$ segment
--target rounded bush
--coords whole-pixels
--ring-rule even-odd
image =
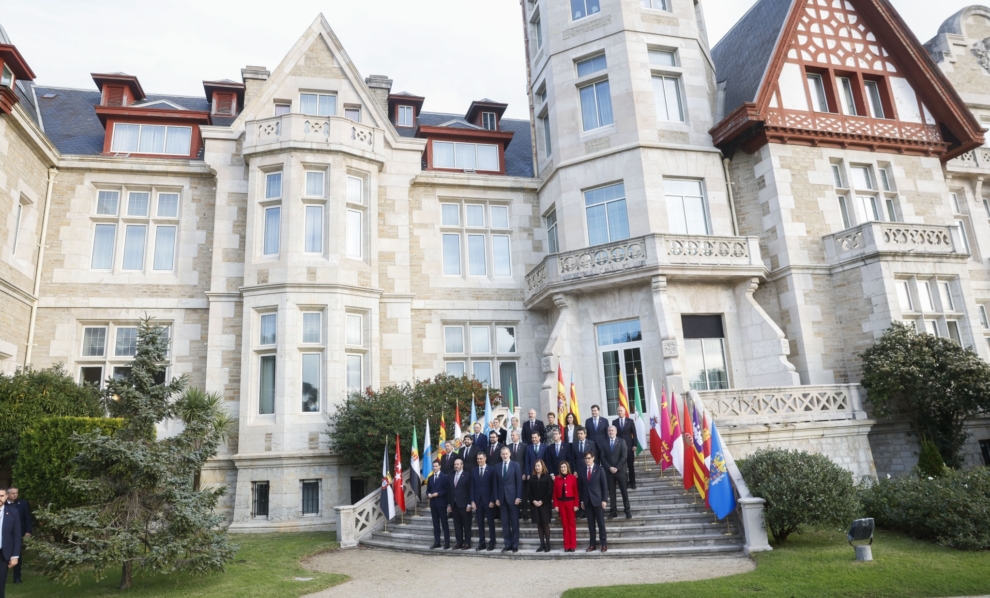
[[[766,500],[764,515],[767,527],[777,543],[784,542],[791,533],[801,533],[803,527],[819,528],[834,525],[844,526],[851,523],[858,506],[857,496],[852,474],[834,463],[824,455],[777,448],[763,448],[737,464],[753,495]]]

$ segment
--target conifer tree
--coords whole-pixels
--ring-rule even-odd
[[[85,496],[84,503],[54,512],[42,509],[37,515],[43,532],[32,544],[39,554],[46,575],[61,583],[77,583],[81,574],[91,571],[100,580],[109,568],[121,567],[121,590],[131,586],[135,569],[163,573],[182,572],[198,574],[223,570],[235,552],[221,526],[223,519],[214,510],[226,488],[195,489],[194,478],[208,459],[216,454],[224,430],[217,423],[217,410],[190,408],[181,394],[186,384],[186,378],[164,380],[168,341],[165,329],[145,320],[139,328],[136,356],[129,376],[109,381],[103,396],[109,415],[124,419],[124,426],[111,437],[95,433],[74,436],[81,447],[68,482]],[[156,425],[168,419],[180,419],[185,429],[172,437],[156,439]]]

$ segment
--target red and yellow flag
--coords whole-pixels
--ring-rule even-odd
[[[576,391],[576,387],[573,381],[573,374],[572,372],[570,387],[570,412],[573,413],[577,422],[581,422],[579,411],[578,400]],[[566,422],[566,418],[565,421],[561,422],[563,426]]]
[[[685,491],[689,491],[695,486],[694,471],[695,473],[693,432],[691,426],[686,396],[683,402],[683,409],[682,413],[685,414],[685,425],[683,428],[683,445],[684,449],[682,455],[683,459],[682,468],[683,484]]]
[[[403,486],[403,477],[401,456],[400,441],[398,433],[396,436],[396,448],[394,464],[394,499],[398,508],[404,513],[406,510]]]
[[[626,416],[629,416],[630,412],[628,396],[623,376],[620,370],[618,379],[619,385],[619,405],[625,409]]]
[[[565,420],[567,410],[567,404],[566,389],[563,377],[562,368],[558,362],[558,377],[557,400],[557,406],[558,422],[561,426]]]
[[[438,452],[437,450],[438,457],[443,457],[446,453],[445,449],[446,435],[446,427],[443,412],[442,414],[440,424],[439,438],[438,445]]]

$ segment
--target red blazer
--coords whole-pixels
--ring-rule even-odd
[[[576,475],[570,474],[566,476],[557,475],[554,481],[553,504],[554,508],[571,508],[575,509],[579,507],[580,500]],[[573,500],[560,500],[565,497]]]

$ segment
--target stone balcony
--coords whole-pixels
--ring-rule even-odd
[[[384,161],[384,140],[382,131],[341,117],[323,117],[298,114],[288,114],[280,116],[258,120],[247,123],[243,152],[245,156],[262,153],[292,150],[313,151],[340,151],[376,161]]]
[[[990,171],[990,148],[986,147],[981,147],[962,154],[946,163],[946,168],[949,172],[958,173],[966,173],[983,174]]]
[[[665,275],[672,279],[707,280],[724,280],[765,277],[767,272],[760,255],[759,240],[755,237],[725,237],[652,234],[645,236],[568,252],[549,255],[526,275],[526,306],[532,307],[549,300],[552,293],[591,290],[619,285],[649,282],[654,275]]]
[[[958,227],[920,224],[877,222],[870,222],[824,237],[825,249],[829,265],[839,265],[870,257],[883,257],[934,256],[942,258],[956,256],[967,259],[969,251],[962,239]]]

